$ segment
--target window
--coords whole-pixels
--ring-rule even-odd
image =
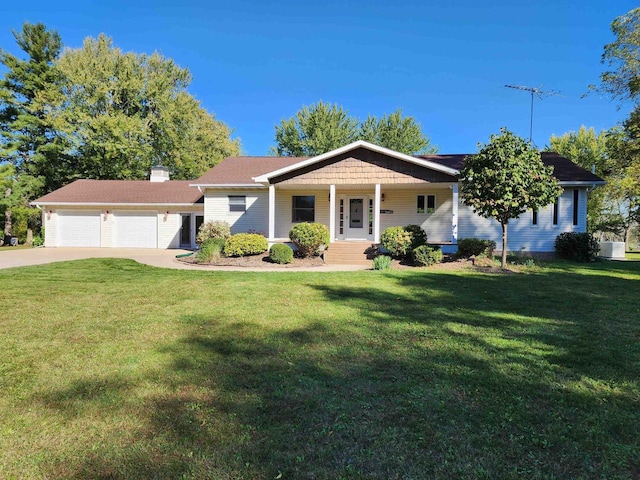
[[[579,194],[579,190],[574,188],[573,193],[573,226],[578,225],[578,212]]]
[[[292,196],[292,222],[315,222],[315,196]]]
[[[558,215],[559,203],[559,199],[557,199],[554,204],[553,207],[553,225],[558,225]]]
[[[246,212],[246,196],[228,196],[229,204],[229,212]]]
[[[417,213],[431,213],[435,212],[435,208],[436,202],[435,195],[417,195]]]
[[[532,210],[532,225],[538,225],[538,211],[539,210],[536,209]]]

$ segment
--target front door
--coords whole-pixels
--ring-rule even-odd
[[[368,239],[368,217],[366,205],[366,197],[347,197],[347,204],[346,235],[345,234],[346,239]]]

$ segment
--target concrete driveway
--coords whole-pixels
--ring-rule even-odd
[[[176,261],[176,255],[189,252],[188,250],[172,249],[168,250],[160,249],[126,248],[93,248],[67,247],[23,249],[2,251],[0,246],[0,269],[44,264],[58,262],[91,258],[128,258],[147,265],[164,268],[199,270],[238,271],[251,271],[251,269],[242,267],[224,267],[191,265]],[[324,265],[319,267],[301,268],[291,268],[265,267],[255,271],[349,271],[365,269],[361,267],[344,265]]]
[[[177,254],[189,252],[185,250],[142,249],[136,248],[60,248],[39,248],[2,251],[0,247],[0,269],[58,262],[91,258],[129,258],[141,263],[159,267],[172,268],[189,267],[174,260]]]

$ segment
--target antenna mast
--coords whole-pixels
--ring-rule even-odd
[[[533,87],[513,85],[505,85],[505,87],[530,92],[531,96],[530,119],[530,133],[529,142],[532,142],[533,111],[534,109],[534,94],[538,96],[538,98],[542,100],[544,97],[551,96],[559,96],[559,92],[553,90],[545,91],[541,90],[541,87]]]

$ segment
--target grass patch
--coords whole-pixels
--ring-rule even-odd
[[[481,478],[633,478],[640,475],[640,331],[639,262],[605,262],[583,265],[558,262],[528,269],[526,273],[496,275],[465,271],[414,271],[326,273],[275,273],[199,272],[158,269],[119,259],[95,259],[0,271],[2,309],[0,324],[0,478],[198,478],[225,479],[324,478],[472,479]]]

